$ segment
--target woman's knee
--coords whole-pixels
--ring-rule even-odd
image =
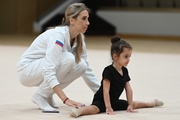
[[[28,87],[32,87],[32,86],[28,80],[24,79],[19,79],[20,82],[23,86]]]
[[[62,55],[62,61],[64,65],[64,63],[70,66],[74,66],[73,65],[75,62],[75,57],[72,53],[68,52],[63,52]]]
[[[22,85],[28,87],[39,86],[42,82],[43,80],[40,75],[36,76],[30,76],[24,75],[20,73],[19,74],[19,80]]]
[[[81,61],[78,63],[79,71],[83,73],[87,70],[87,64],[86,63],[82,58]]]

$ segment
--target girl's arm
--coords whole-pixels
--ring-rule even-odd
[[[106,114],[114,114],[114,112],[112,108],[111,107],[110,96],[109,95],[110,85],[110,81],[108,79],[104,79],[103,82],[103,93],[104,97],[103,95],[104,99],[104,100],[106,108]]]
[[[129,82],[127,82],[125,86],[126,93],[126,97],[129,105],[127,109],[128,112],[132,112],[133,108],[133,91],[132,90]]]

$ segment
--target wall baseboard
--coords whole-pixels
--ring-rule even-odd
[[[160,35],[162,36],[158,35],[144,35],[130,34],[124,34],[118,33],[117,36],[118,34],[121,38],[136,39],[144,39],[159,40],[179,40],[180,42],[180,36],[164,36]]]

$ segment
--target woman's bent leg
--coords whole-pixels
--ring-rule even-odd
[[[56,75],[58,80],[60,84],[60,86],[63,90],[66,87],[76,79],[81,76],[83,75],[86,70],[87,66],[84,60],[82,60],[77,64],[76,65],[74,57],[73,55],[73,60],[65,60],[67,59],[62,60],[62,63],[58,70]],[[45,82],[43,82],[40,86],[38,90],[38,93],[47,98],[50,97],[48,96],[54,92],[52,88]],[[70,61],[74,61],[72,62],[70,64]],[[45,91],[47,92],[44,92]]]
[[[77,64],[75,62],[73,69],[67,73],[63,78],[62,75],[61,71],[58,72],[57,77],[60,82],[60,87],[63,89],[73,82],[73,81],[82,76],[85,72],[87,68],[87,66],[84,60],[82,59],[80,60],[82,61]]]
[[[43,80],[42,72],[38,73],[36,75],[30,76],[20,73],[19,74],[19,80],[21,84],[27,87],[39,86],[42,82]]]
[[[46,100],[48,99],[42,96],[36,92],[32,97],[31,99],[34,103],[38,105],[42,111],[47,111],[45,112],[49,111],[50,113],[50,111],[59,112],[57,110],[53,108],[55,106],[50,105],[48,100]]]
[[[29,87],[38,86],[42,83],[43,79],[42,73],[44,64],[44,60],[46,59],[43,58],[41,59],[39,59],[34,61],[30,63],[29,64],[27,67],[20,71],[19,72],[19,81],[20,81],[22,85]]]
[[[77,78],[81,76],[85,71],[87,67],[85,62],[83,60],[79,63],[77,64],[76,65],[74,55],[71,55],[73,54],[66,52],[68,53],[63,53],[63,57],[61,58],[63,58],[60,66],[58,70],[56,75],[58,80],[60,84],[60,87],[63,89],[64,88],[72,82]],[[45,82],[43,81],[41,85],[39,87],[37,91],[37,93],[44,97],[45,98],[49,99],[53,92],[54,93],[53,89]]]
[[[46,59],[43,58],[38,60],[37,60],[31,63],[23,70],[19,72],[19,79],[22,85],[23,84],[25,86],[29,87],[38,86],[43,82],[43,78],[42,73],[44,64],[44,60]],[[36,104],[43,110],[55,111],[57,110],[52,107],[57,107],[57,103],[56,105],[53,101],[54,101],[52,97],[52,95],[49,99],[45,98],[36,92],[32,97],[31,100]]]

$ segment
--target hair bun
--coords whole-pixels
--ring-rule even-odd
[[[113,36],[111,39],[111,42],[112,44],[121,40],[121,38],[120,37],[116,35],[117,36]]]

